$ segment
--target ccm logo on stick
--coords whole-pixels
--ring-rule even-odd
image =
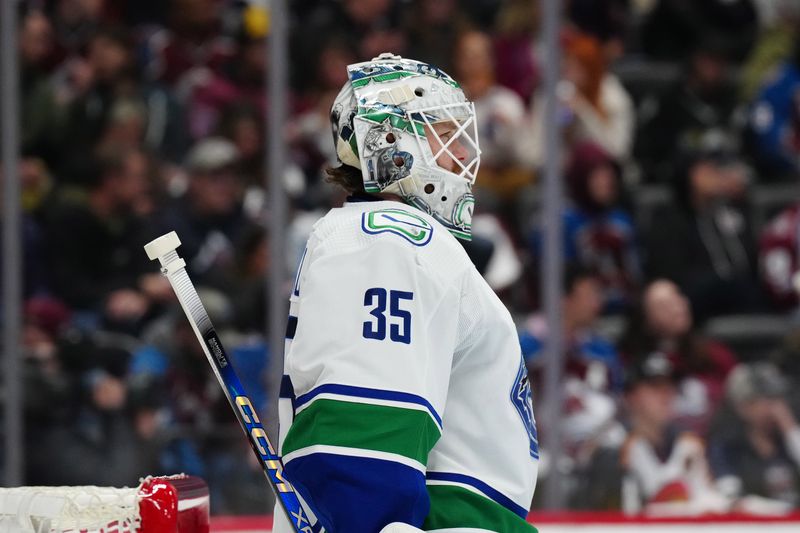
[[[258,452],[270,470],[274,475],[277,481],[276,486],[280,492],[291,492],[292,490],[287,484],[282,475],[282,467],[280,462],[274,458],[276,454],[270,443],[250,400],[245,396],[236,396],[235,403],[238,408],[246,427],[248,433]]]

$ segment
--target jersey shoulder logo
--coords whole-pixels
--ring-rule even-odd
[[[520,365],[510,397],[517,411],[528,434],[530,449],[530,456],[535,459],[539,459],[538,435],[536,425],[532,404],[532,394],[527,369],[523,360],[521,359]]]
[[[368,234],[392,233],[417,246],[425,246],[430,242],[434,228],[431,223],[422,217],[402,209],[389,208],[362,213],[362,230]]]

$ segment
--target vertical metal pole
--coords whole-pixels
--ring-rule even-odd
[[[283,132],[287,117],[288,100],[287,95],[288,77],[287,73],[288,57],[287,13],[284,0],[270,0],[270,34],[267,40],[266,66],[268,107],[267,157],[269,206],[269,241],[268,326],[270,345],[270,359],[268,381],[268,391],[270,399],[268,420],[265,426],[273,443],[278,441],[278,415],[277,402],[283,370],[283,358],[288,301],[286,261],[286,251],[287,201],[283,183],[285,172],[285,159],[288,151]]]
[[[544,308],[548,325],[548,336],[545,348],[546,362],[543,401],[543,449],[552,458],[543,502],[547,508],[563,508],[565,501],[564,486],[559,467],[562,443],[561,430],[563,359],[563,327],[561,314],[563,257],[562,242],[562,211],[563,197],[560,172],[561,132],[557,115],[558,106],[556,90],[560,75],[560,53],[558,36],[560,28],[560,0],[543,0],[543,37],[546,50],[546,60],[544,78],[546,103],[545,108],[545,158],[544,206],[542,224],[544,235],[543,264],[541,282],[541,293],[544,299]]]
[[[3,392],[5,444],[4,448],[5,486],[22,485],[24,472],[23,415],[20,360],[21,356],[21,336],[22,266],[20,188],[18,170],[19,142],[19,72],[17,62],[16,0],[0,1],[0,49],[2,66],[0,80],[2,80],[0,110],[2,137],[3,213],[2,267],[3,321]]]

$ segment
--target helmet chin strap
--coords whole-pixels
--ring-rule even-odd
[[[422,185],[416,175],[412,171],[412,174],[394,182],[385,188],[382,192],[392,193],[405,197],[419,194],[423,189]]]

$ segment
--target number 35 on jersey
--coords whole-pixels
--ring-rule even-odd
[[[363,304],[367,312],[368,319],[363,322],[363,338],[383,341],[387,340],[410,345],[412,337],[412,314],[408,307],[409,303],[413,300],[413,293],[408,291],[390,290],[383,288],[376,287],[367,289],[364,294]]]

